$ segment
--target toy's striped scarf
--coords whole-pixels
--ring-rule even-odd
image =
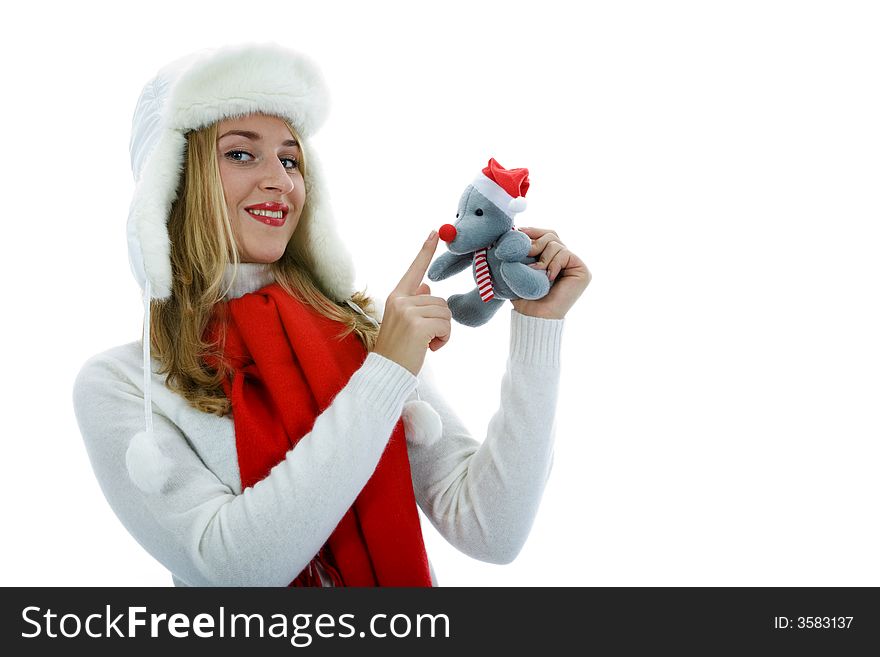
[[[487,302],[495,298],[492,280],[489,269],[487,258],[487,254],[488,248],[483,248],[476,251],[474,255],[475,276],[481,298],[483,302]],[[510,230],[517,230],[513,226]]]

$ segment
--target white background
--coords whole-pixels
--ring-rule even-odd
[[[4,515],[0,583],[7,585],[169,585],[171,577],[127,533],[106,504],[91,470],[72,410],[71,385],[80,366],[92,354],[139,338],[143,308],[127,259],[124,224],[133,187],[127,153],[131,115],[141,87],[163,63],[200,47],[269,40],[305,51],[321,64],[333,94],[332,116],[313,143],[321,153],[339,224],[356,259],[359,285],[382,300],[407,268],[429,230],[452,220],[460,192],[490,158],[531,171],[530,206],[517,225],[553,228],[593,271],[594,281],[566,318],[555,466],[529,540],[514,564],[482,564],[454,551],[425,522],[427,546],[442,585],[880,585],[878,350],[880,115],[880,20],[872,2],[529,2],[414,3],[216,2],[36,3],[4,10],[2,132],[3,244],[2,377]],[[448,347],[427,355],[452,404],[480,440],[495,409],[508,348],[509,305],[482,329],[455,326]],[[431,287],[442,297],[471,288],[472,281],[464,273]]]

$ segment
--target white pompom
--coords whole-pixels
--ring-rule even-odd
[[[402,416],[408,441],[418,445],[428,445],[439,439],[442,435],[442,421],[438,413],[426,402],[419,400],[414,400],[404,403]]]
[[[151,432],[144,431],[136,434],[131,440],[126,455],[126,466],[131,480],[143,493],[159,493],[168,479],[173,463],[161,450]]]
[[[508,205],[508,211],[511,213],[518,213],[522,212],[526,209],[527,205],[526,197],[518,197],[511,200]]]

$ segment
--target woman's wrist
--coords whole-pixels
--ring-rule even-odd
[[[538,312],[521,311],[515,309],[515,311],[522,315],[535,318],[541,319],[556,320],[560,320],[565,319],[565,315],[559,316],[555,316],[550,314],[546,314]]]
[[[510,301],[513,307],[520,314],[541,319],[559,320],[564,319],[568,308],[561,307],[557,304],[549,305],[540,301],[535,301],[518,298]]]
[[[521,313],[514,309],[511,314],[510,337],[510,356],[512,361],[545,367],[558,367],[560,361],[561,343],[563,328],[565,323],[563,319],[556,319],[538,318]]]

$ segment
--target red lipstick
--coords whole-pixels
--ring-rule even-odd
[[[267,202],[246,207],[245,210],[251,217],[260,222],[272,226],[282,226],[285,222],[289,209],[286,204],[277,202]]]

